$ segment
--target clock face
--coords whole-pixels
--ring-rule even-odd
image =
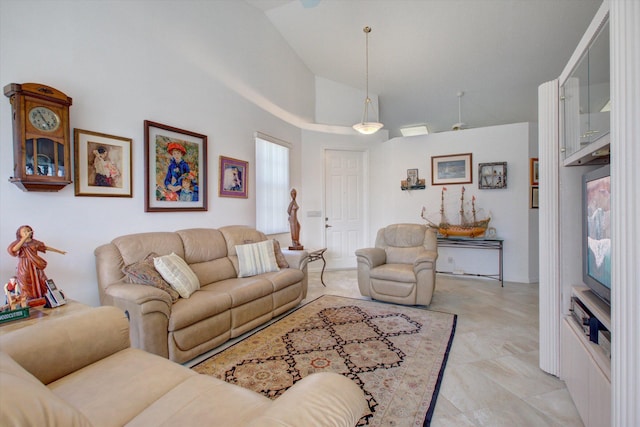
[[[39,106],[35,107],[29,111],[29,119],[32,125],[37,129],[47,132],[51,132],[57,130],[60,125],[60,119],[58,115],[53,111],[47,107]]]

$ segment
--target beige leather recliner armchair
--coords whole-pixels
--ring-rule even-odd
[[[393,224],[379,230],[376,237],[375,248],[365,248],[356,250],[357,262],[358,285],[362,295],[369,296],[373,299],[383,301],[406,305],[430,305],[435,287],[435,274],[437,255],[437,237],[433,230],[424,225],[416,224]]]

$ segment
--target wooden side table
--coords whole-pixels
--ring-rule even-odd
[[[29,317],[22,319],[0,324],[0,335],[3,335],[12,331],[37,323],[60,317],[71,313],[92,308],[92,307],[73,300],[67,299],[66,304],[55,308],[45,308],[44,306],[32,307],[30,308]]]
[[[323,266],[321,272],[321,282],[326,288],[326,285],[323,280],[323,275],[326,265],[326,261],[324,257],[324,254],[327,249],[328,248],[323,248],[314,251],[310,251],[308,255],[308,263],[313,262],[318,260],[322,260],[323,262]]]

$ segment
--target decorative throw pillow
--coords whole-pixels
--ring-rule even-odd
[[[178,292],[171,287],[162,277],[159,272],[155,269],[154,262],[154,258],[158,256],[157,254],[152,252],[147,257],[140,261],[124,267],[122,271],[127,277],[131,283],[137,283],[152,286],[167,292],[170,296],[173,302],[177,301],[180,296]]]
[[[273,241],[274,251],[277,263],[279,268],[289,268],[289,265],[286,259],[281,250],[281,247],[279,241],[274,239]]]
[[[278,271],[279,269],[275,256],[273,241],[266,240],[261,242],[235,246],[236,251],[238,258],[239,270],[238,277],[248,277],[268,272]]]
[[[280,244],[278,240],[273,239],[274,252],[276,259],[277,264],[279,268],[288,268],[290,267],[285,257],[282,252]],[[257,243],[253,240],[244,240],[244,244]]]
[[[195,274],[184,260],[173,252],[172,254],[159,257],[153,259],[154,265],[156,269],[165,280],[179,293],[182,298],[188,298],[196,291],[200,288],[199,280]]]

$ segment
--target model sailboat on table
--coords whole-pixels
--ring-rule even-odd
[[[460,209],[460,224],[452,224],[446,218],[444,203],[445,192],[448,190],[444,186],[441,193],[440,222],[437,224],[429,220],[426,216],[424,206],[422,209],[421,217],[427,222],[429,226],[435,229],[445,237],[481,237],[486,231],[491,217],[478,220],[476,216],[475,199],[473,195],[471,204],[472,208],[471,213],[471,219],[467,219],[468,217],[464,210],[464,203],[465,187],[462,187]]]

